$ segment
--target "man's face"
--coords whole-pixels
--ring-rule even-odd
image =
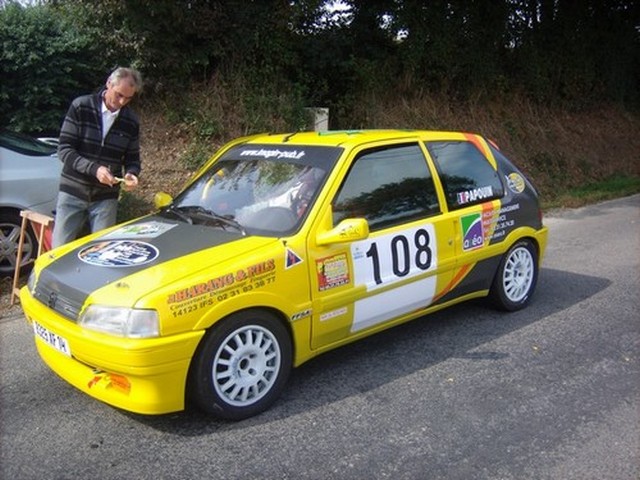
[[[126,78],[120,80],[119,83],[108,81],[106,85],[106,89],[104,97],[104,101],[107,108],[112,112],[119,110],[131,101],[136,92],[136,88]]]

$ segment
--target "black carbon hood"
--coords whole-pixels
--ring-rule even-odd
[[[75,321],[84,302],[92,292],[113,282],[119,281],[144,269],[149,269],[168,261],[244,238],[240,232],[207,226],[176,222],[157,216],[149,216],[118,228],[102,236],[93,239],[55,260],[40,272],[34,296],[40,301],[64,316]]]

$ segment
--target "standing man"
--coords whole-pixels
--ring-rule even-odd
[[[137,186],[141,167],[139,140],[139,121],[137,116],[127,105],[142,88],[141,75],[135,69],[119,67],[111,73],[104,88],[97,94],[81,96],[73,101],[66,115],[60,131],[58,154],[63,166],[56,209],[52,243],[54,248],[74,240],[88,221],[92,233],[116,224],[116,220],[120,183],[124,184],[125,190],[131,190]]]

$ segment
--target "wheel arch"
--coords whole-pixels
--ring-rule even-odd
[[[22,210],[19,206],[7,205],[0,205],[0,214],[11,213],[17,214],[19,215],[21,210]]]
[[[514,311],[525,307],[529,302],[536,288],[541,265],[541,253],[544,249],[544,245],[540,243],[535,235],[523,235],[515,238],[507,244],[508,246],[500,256],[500,260],[494,273],[488,295],[489,302],[493,304],[498,310],[509,311]],[[519,246],[529,250],[533,257],[532,260],[534,262],[531,287],[526,295],[521,301],[511,300],[507,298],[501,280],[505,263],[517,246]],[[530,246],[530,248],[524,246]]]
[[[541,259],[541,253],[544,248],[544,243],[545,239],[539,237],[541,232],[530,227],[515,230],[508,235],[504,241],[506,247],[501,255],[506,254],[518,241],[530,241],[536,250],[536,256],[539,263]]]
[[[187,371],[184,386],[184,405],[189,408],[193,407],[226,419],[241,419],[261,412],[266,406],[258,407],[258,404],[247,407],[254,412],[224,412],[214,408],[221,408],[219,403],[216,407],[214,402],[213,407],[208,401],[205,407],[202,398],[203,387],[202,382],[202,364],[203,358],[207,358],[206,352],[211,346],[210,341],[217,336],[225,335],[229,332],[229,328],[235,328],[231,322],[225,330],[228,321],[232,321],[232,317],[236,317],[239,322],[247,321],[241,317],[253,312],[257,315],[262,315],[262,320],[277,324],[284,330],[280,335],[286,335],[288,343],[287,348],[286,374],[280,381],[280,387],[274,386],[276,392],[272,398],[266,402],[268,406],[275,401],[286,383],[290,370],[294,366],[295,352],[295,345],[291,323],[283,312],[273,307],[255,305],[230,312],[206,328],[191,357]]]
[[[265,312],[271,315],[279,321],[287,332],[290,344],[292,355],[292,359],[295,366],[296,352],[296,344],[294,340],[294,333],[291,322],[286,314],[282,311],[272,306],[256,305],[252,305],[241,309],[228,312],[217,320],[205,328],[205,332],[200,339],[197,346],[192,355],[187,373],[185,393],[185,403],[189,401],[189,396],[191,389],[191,385],[195,361],[199,356],[207,337],[213,329],[219,328],[225,322],[229,320],[232,316],[253,311],[258,312]]]
[[[0,224],[12,225],[9,231],[9,236],[2,235],[0,249],[0,276],[6,276],[13,275],[15,270],[15,264],[17,261],[18,237],[17,233],[21,228],[23,219],[20,215],[22,210],[18,207],[4,205],[0,207]],[[35,255],[39,248],[38,239],[35,233],[31,228],[27,228],[25,232],[25,249],[23,252],[22,273],[27,273],[32,268]],[[12,243],[15,239],[15,244]]]

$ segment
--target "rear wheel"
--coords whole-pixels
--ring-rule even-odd
[[[292,366],[292,350],[290,337],[286,328],[276,316],[268,312],[259,310],[251,310],[234,314],[209,331],[198,350],[191,373],[190,392],[193,400],[200,408],[221,418],[237,420],[255,415],[267,409],[278,398],[286,383]]]
[[[18,260],[17,256],[20,232],[22,219],[17,212],[7,211],[2,211],[0,214],[0,276],[9,276],[14,274]],[[36,238],[32,230],[29,227],[25,232],[21,262],[21,267],[21,272],[26,272],[35,258],[38,247]],[[22,267],[26,267],[23,271]]]
[[[490,293],[490,297],[496,307],[503,310],[514,311],[524,308],[529,303],[536,286],[538,274],[537,250],[530,240],[520,240],[512,246],[502,259],[492,285]]]

